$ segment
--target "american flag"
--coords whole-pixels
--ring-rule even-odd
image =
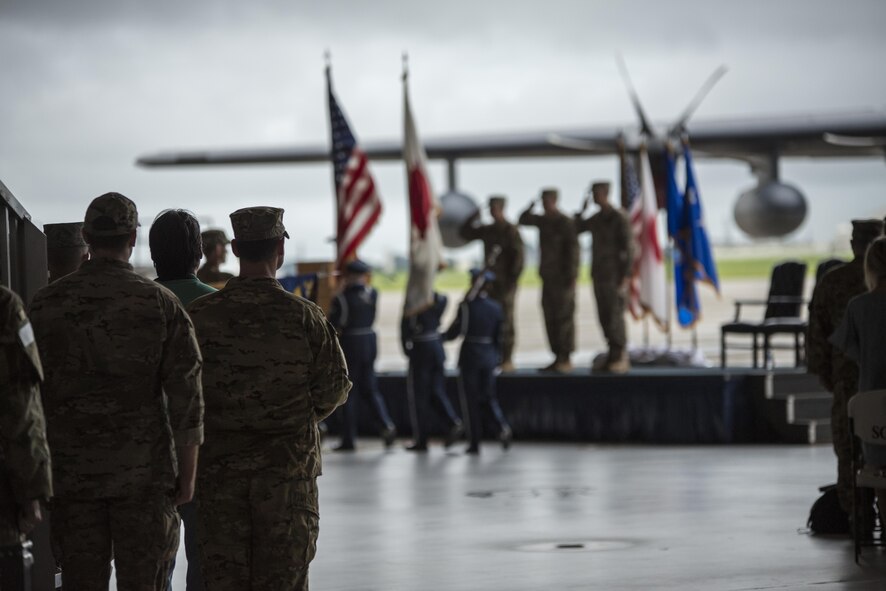
[[[337,268],[341,268],[348,261],[356,257],[357,249],[379,219],[382,209],[381,201],[375,187],[375,183],[369,170],[367,157],[360,148],[332,91],[331,74],[327,67],[327,81],[332,144],[331,157],[333,163],[337,205]]]
[[[636,253],[632,278],[630,282],[629,310],[636,319],[650,314],[662,330],[667,330],[667,311],[666,290],[663,256],[657,232],[657,203],[654,192],[654,185],[647,152],[644,145],[640,150],[638,158],[641,169],[638,174],[633,162],[627,155],[622,154],[622,163],[626,192],[625,199],[627,203]]]

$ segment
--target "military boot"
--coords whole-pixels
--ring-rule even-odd
[[[558,373],[570,373],[573,369],[573,365],[568,357],[562,357],[557,360],[552,367],[551,371]]]
[[[538,371],[541,372],[549,372],[556,371],[556,367],[558,363],[558,360],[556,360],[544,367],[539,369]]]
[[[623,374],[628,372],[631,368],[630,359],[626,351],[622,351],[619,353],[615,353],[612,355],[612,359],[609,363],[606,368],[609,372],[617,374]]]
[[[608,353],[604,354],[597,355],[593,361],[591,370],[594,372],[598,372],[605,371],[610,362],[610,359]]]

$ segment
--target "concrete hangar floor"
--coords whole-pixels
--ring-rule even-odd
[[[876,548],[864,548],[860,567],[854,564],[851,539],[816,537],[803,532],[811,503],[818,497],[817,487],[834,481],[836,466],[831,445],[663,446],[517,443],[507,452],[488,442],[479,457],[464,456],[461,446],[446,453],[436,444],[427,455],[413,455],[397,447],[387,454],[376,441],[363,440],[357,454],[324,454],[324,475],[320,478],[321,530],[317,557],[311,567],[311,589],[317,591],[462,590],[538,591],[562,589],[712,591],[776,590],[861,591],[886,589],[886,553]],[[174,589],[184,590],[184,551],[180,550]]]

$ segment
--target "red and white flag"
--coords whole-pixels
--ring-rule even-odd
[[[404,307],[404,316],[409,316],[420,312],[433,304],[433,289],[434,281],[442,260],[442,241],[438,223],[439,207],[427,173],[427,157],[423,146],[419,140],[410,106],[407,77],[404,72],[403,80],[404,102],[404,143],[403,152],[406,171],[410,210],[410,265]]]
[[[634,274],[631,280],[629,310],[637,318],[650,314],[659,326],[665,331],[667,326],[667,302],[665,268],[657,227],[658,209],[653,178],[646,149],[644,145],[640,150],[639,159],[641,170],[639,177],[639,192],[630,204],[629,212],[634,238],[636,255],[634,265]]]
[[[326,68],[332,149],[331,153],[337,202],[337,230],[336,241],[337,247],[336,268],[341,268],[349,261],[357,257],[357,249],[377,222],[381,214],[382,206],[373,178],[369,170],[367,157],[360,148],[332,91],[330,68]]]

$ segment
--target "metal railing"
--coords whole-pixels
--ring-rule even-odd
[[[0,282],[20,295],[27,305],[35,292],[47,284],[47,257],[45,235],[32,223],[30,215],[7,187],[0,180],[0,237]]]

